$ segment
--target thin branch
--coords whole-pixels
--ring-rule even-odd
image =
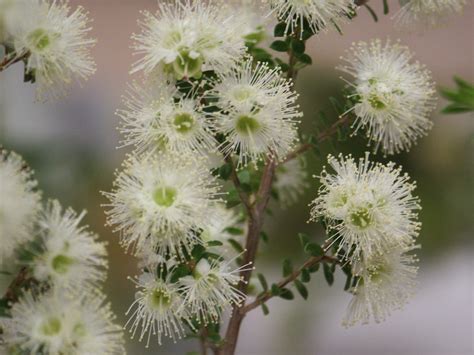
[[[245,205],[247,200],[246,206],[248,211],[248,229],[246,241],[246,252],[245,252],[242,265],[253,264],[257,254],[258,246],[265,216],[265,210],[268,204],[273,181],[277,164],[274,157],[270,157],[267,161],[256,197],[255,204],[249,204],[247,199],[242,199],[240,192],[239,195]],[[245,314],[240,312],[239,306],[234,306],[232,316],[229,322],[225,336],[225,343],[217,350],[216,354],[221,355],[229,355],[234,354],[238,340],[241,324],[244,318]],[[295,79],[298,71],[295,67],[297,63],[297,59],[292,50],[290,48],[289,55],[289,68],[287,75],[287,79]],[[248,283],[252,273],[252,269],[241,272],[241,276],[242,280],[239,284],[238,288],[243,294],[247,294]],[[238,191],[240,186],[240,181],[234,177],[232,179]]]
[[[27,267],[22,267],[19,272],[15,278],[10,284],[6,291],[4,296],[1,300],[7,303],[14,303],[18,301],[21,288],[25,286],[34,281],[34,280],[31,276]]]
[[[269,158],[264,170],[256,198],[256,203],[252,206],[249,214],[248,227],[244,258],[242,265],[253,264],[255,260],[257,253],[260,238],[260,234],[264,223],[265,210],[269,201],[271,188],[274,177],[276,166],[276,162],[274,158]],[[217,354],[234,354],[239,334],[241,324],[245,315],[240,313],[238,305],[234,306],[232,316],[229,322],[225,337],[225,342],[222,347],[218,350]],[[252,273],[252,269],[241,272],[241,276],[242,280],[239,284],[238,289],[246,295],[248,284]]]
[[[8,56],[5,56],[4,60],[0,62],[0,72],[1,72],[5,70],[12,65],[27,58],[29,55],[29,53],[27,52],[19,56],[17,55],[11,57],[7,55]]]
[[[340,261],[336,258],[324,255],[316,257],[315,256],[311,257],[297,270],[276,284],[281,289],[287,285],[297,279],[304,269],[309,268],[317,264],[322,262],[335,263],[340,264]],[[257,297],[254,301],[246,305],[240,309],[240,313],[244,314],[258,307],[270,299],[274,296],[271,291],[266,291],[266,292]]]
[[[351,117],[350,113],[342,116],[335,122],[329,127],[323,131],[316,137],[316,141],[315,143],[319,144],[325,141],[333,136],[337,132],[339,128],[349,123]],[[316,145],[313,143],[305,143],[289,154],[287,156],[281,163],[282,165],[286,162],[296,158],[300,155],[312,149]]]
[[[246,208],[248,213],[250,213],[252,209],[251,202],[250,204],[249,196],[243,191],[240,180],[237,173],[232,157],[229,155],[225,155],[224,158],[226,163],[230,165],[231,167],[231,178],[234,185],[239,195],[239,197]]]

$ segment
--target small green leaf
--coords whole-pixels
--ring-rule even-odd
[[[271,287],[271,294],[274,296],[278,296],[280,295],[282,291],[278,286],[277,284],[272,284]]]
[[[290,259],[285,259],[283,262],[283,276],[286,277],[290,275],[293,271],[293,267],[292,263]]]
[[[241,235],[243,234],[243,230],[241,228],[233,227],[229,227],[225,229],[226,232],[232,235]]]
[[[306,49],[305,43],[301,40],[293,38],[291,41],[291,48],[292,50],[297,56],[302,55],[303,55]]]
[[[285,22],[281,22],[277,24],[274,29],[274,36],[277,37],[283,37],[285,36],[285,32],[287,27],[287,25]]]
[[[266,62],[271,60],[272,59],[272,55],[263,49],[259,48],[254,48],[251,53],[255,60],[258,61]]]
[[[324,275],[327,282],[330,287],[334,282],[334,276],[332,270],[331,272],[331,268],[328,264],[324,263],[323,265]]]
[[[305,268],[303,270],[302,268],[301,275],[301,281],[305,283],[309,282],[311,280],[311,276],[309,271]]]
[[[344,287],[344,291],[348,291],[350,288],[351,287],[352,275],[347,275],[345,285]]]
[[[313,256],[320,257],[325,255],[324,251],[321,246],[315,243],[310,243],[305,246],[304,251],[309,254]]]
[[[294,280],[294,285],[295,283],[296,288],[305,301],[308,297],[308,291],[306,287],[305,287],[303,283],[298,280]]]
[[[262,231],[261,230],[260,235],[261,239],[266,243],[268,243],[269,238],[266,232]]]
[[[320,267],[320,263],[317,263],[307,268],[310,273],[314,273],[318,271]]]
[[[386,16],[389,12],[389,7],[388,2],[387,0],[383,0],[383,11]]]
[[[268,291],[268,284],[263,274],[259,273],[258,272],[257,276],[264,291]]]
[[[305,248],[307,244],[308,244],[310,239],[309,236],[303,233],[299,233],[298,236],[298,237],[303,248]]]
[[[232,173],[232,166],[229,164],[223,164],[219,169],[219,176],[224,180],[228,180],[230,177]]]
[[[242,253],[244,250],[240,243],[233,239],[229,239],[228,241],[237,252]]]
[[[178,281],[181,277],[187,276],[190,274],[190,270],[188,266],[184,264],[182,264],[173,270],[172,273],[171,277],[170,282],[174,283]]]
[[[290,300],[294,299],[294,295],[291,290],[287,289],[288,288],[284,288],[280,290],[282,291],[281,292],[278,296],[286,300]]]
[[[224,244],[220,241],[216,240],[212,240],[212,241],[207,242],[207,246],[211,247],[216,246],[221,246]]]
[[[364,6],[368,11],[372,17],[374,21],[374,22],[378,22],[378,17],[374,10],[367,4],[364,4]]]
[[[302,63],[307,65],[311,65],[313,62],[311,57],[307,54],[303,54],[297,58]]]
[[[195,245],[191,253],[192,257],[196,260],[200,260],[201,259],[203,255],[206,251],[205,247],[203,245],[197,244],[199,245]]]
[[[276,51],[281,52],[287,52],[289,49],[288,43],[284,41],[280,40],[276,40],[278,41],[274,41],[270,46],[270,48]]]
[[[264,303],[262,303],[261,306],[263,313],[265,316],[269,314],[269,310],[268,306]]]
[[[247,170],[241,170],[240,172],[239,170],[238,177],[239,179],[242,184],[249,184],[250,182],[250,172]]]

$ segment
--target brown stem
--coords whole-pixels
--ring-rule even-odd
[[[4,302],[9,304],[17,302],[19,298],[21,288],[33,282],[33,278],[30,276],[29,271],[27,267],[22,267],[19,272],[15,278],[10,284],[6,291],[5,295],[1,300]]]
[[[303,269],[309,268],[321,262],[339,263],[338,259],[329,256],[323,255],[325,256],[315,256],[311,257],[297,270],[276,284],[281,289],[287,285],[297,279],[302,272]],[[271,291],[267,291],[259,296],[252,302],[239,309],[240,313],[245,314],[250,311],[256,308],[270,299],[274,296]]]
[[[0,62],[0,72],[4,71],[5,70],[12,65],[27,58],[29,55],[29,53],[27,52],[23,54],[24,55],[9,57],[11,56],[5,56],[4,60]]]
[[[282,164],[290,160],[294,159],[300,155],[312,149],[315,145],[315,143],[320,144],[325,141],[331,137],[337,132],[339,128],[349,123],[351,117],[350,113],[342,116],[335,122],[329,127],[320,133],[316,138],[316,142],[314,143],[307,143],[302,145],[287,156],[282,162]]]
[[[229,155],[225,155],[225,160],[231,167],[231,178],[234,185],[239,195],[239,197],[246,208],[248,213],[250,213],[252,207],[248,196],[242,189],[240,180],[237,174],[237,172],[231,156]]]
[[[243,265],[254,263],[257,253],[260,236],[264,221],[265,210],[269,201],[271,188],[275,172],[276,164],[275,159],[270,158],[265,167],[259,189],[257,193],[255,204],[251,208],[249,215],[247,239],[246,242],[246,251],[244,255]],[[234,354],[239,334],[240,328],[244,315],[239,310],[239,306],[235,306],[227,330],[224,343],[217,353],[221,355]],[[241,272],[242,281],[238,287],[241,292],[247,294],[247,287],[252,273],[252,269]]]
[[[208,354],[207,349],[207,330],[208,329],[205,328],[201,329],[200,334],[199,341],[200,339],[201,353],[202,355],[206,355]]]
[[[258,249],[259,241],[264,221],[265,210],[269,202],[271,189],[274,178],[277,163],[274,157],[270,157],[263,172],[262,179],[256,196],[255,203],[249,204],[248,200],[242,199],[244,205],[247,201],[246,205],[248,213],[248,228],[244,258],[242,265],[253,264],[255,260]],[[246,313],[240,313],[240,306],[234,306],[232,314],[225,336],[224,343],[216,352],[217,355],[234,355],[242,321]],[[297,59],[292,50],[290,48],[289,55],[289,68],[287,75],[287,79],[295,79],[297,75],[297,70],[295,67],[297,63]],[[247,288],[252,272],[252,268],[241,272],[242,280],[237,288],[244,294],[247,294]],[[239,190],[240,184],[238,178],[232,177],[237,189]],[[239,196],[242,197],[239,191]]]

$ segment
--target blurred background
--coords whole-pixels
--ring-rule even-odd
[[[269,302],[270,314],[265,317],[258,308],[245,319],[237,353],[244,355],[316,354],[321,355],[390,355],[394,354],[433,355],[467,355],[473,352],[473,254],[472,243],[474,116],[467,114],[450,116],[435,114],[433,131],[409,152],[394,157],[418,183],[418,193],[422,200],[421,264],[418,293],[409,305],[382,324],[343,328],[340,323],[351,295],[343,292],[344,276],[337,273],[335,285],[329,287],[319,275],[310,282],[310,298],[305,302],[298,297],[292,302],[276,299]],[[133,62],[130,35],[138,30],[137,21],[140,10],[157,8],[155,0],[73,0],[71,4],[85,6],[94,20],[93,34],[99,41],[93,52],[99,71],[81,88],[75,88],[66,99],[46,104],[34,103],[34,86],[22,83],[22,67],[18,64],[0,75],[0,144],[21,154],[34,169],[45,196],[55,198],[77,210],[87,209],[86,223],[104,239],[109,241],[110,267],[106,289],[120,322],[124,323],[126,310],[134,297],[134,286],[126,277],[137,273],[135,259],[119,248],[117,236],[104,226],[105,216],[101,205],[106,202],[99,192],[111,190],[114,170],[119,167],[127,150],[116,150],[120,138],[116,130],[118,119],[113,113],[118,108],[127,83],[133,79],[128,73]],[[452,18],[445,27],[415,34],[399,32],[394,28],[393,15],[399,6],[393,0],[391,15],[382,15],[382,0],[369,2],[380,16],[376,24],[364,8],[350,24],[343,25],[344,37],[332,31],[312,38],[308,48],[315,64],[301,73],[297,85],[305,115],[302,131],[310,131],[319,111],[324,110],[335,117],[328,96],[340,97],[343,83],[334,67],[339,64],[339,58],[353,41],[371,39],[375,37],[400,39],[414,51],[417,59],[431,69],[439,87],[451,87],[453,74],[474,82],[473,30],[474,8],[470,3],[462,15]],[[296,235],[303,231],[322,241],[324,234],[316,225],[306,223],[309,212],[307,204],[316,195],[317,183],[315,179],[299,205],[280,212],[274,207],[275,216],[267,220],[265,229],[272,242],[263,247],[256,266],[271,282],[280,280],[281,258],[291,256],[296,266],[303,258]],[[194,340],[183,340],[177,344],[167,343],[163,347],[152,346],[148,348],[134,340],[128,340],[128,354],[180,354],[199,349]],[[356,137],[336,146],[339,151],[361,155],[366,148],[364,140]],[[319,174],[323,162],[315,158],[309,164],[310,174]],[[322,146],[323,153],[335,152],[334,147]],[[439,109],[446,103],[440,100]]]

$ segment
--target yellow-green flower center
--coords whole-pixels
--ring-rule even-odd
[[[165,291],[165,290],[158,288],[156,288],[150,293],[149,298],[151,303],[153,307],[160,308],[167,308],[171,305],[172,299],[170,293]]]
[[[261,126],[257,119],[251,116],[244,115],[237,117],[235,129],[238,133],[251,135],[249,134],[254,133],[261,128]]]
[[[202,76],[202,70],[203,60],[201,54],[194,59],[190,54],[190,50],[184,49],[180,51],[179,55],[176,59],[172,64],[172,69],[174,72],[177,79],[181,79],[187,77],[198,79]]]
[[[51,38],[49,34],[44,30],[40,28],[35,30],[28,35],[28,39],[31,44],[38,50],[41,51],[48,47],[51,43]]]
[[[52,264],[53,270],[60,274],[64,274],[68,272],[70,266],[74,263],[74,259],[65,255],[60,254],[60,255],[55,256],[52,260]]]
[[[172,206],[175,201],[177,197],[177,192],[175,188],[170,187],[162,186],[164,187],[159,187],[155,190],[153,194],[153,198],[156,204],[163,207],[168,207]]]
[[[195,122],[195,121],[191,114],[187,113],[179,113],[181,114],[177,114],[174,118],[173,123],[177,131],[184,134],[187,133],[193,129]]]
[[[369,272],[370,280],[373,282],[378,282],[382,280],[384,276],[385,276],[389,275],[392,271],[392,267],[386,262],[381,262],[383,263],[377,264],[369,268]]]
[[[361,229],[364,229],[368,227],[372,224],[372,218],[368,209],[366,208],[361,208],[350,214],[350,220],[353,225]]]
[[[76,336],[83,337],[87,334],[86,328],[84,324],[82,323],[78,323],[74,326],[73,331],[73,332]]]
[[[377,110],[381,110],[385,108],[386,106],[386,105],[376,94],[372,94],[368,99],[368,101],[372,107],[373,108]]]
[[[56,317],[51,317],[43,322],[41,325],[40,329],[41,333],[42,333],[47,336],[52,336],[56,335],[61,331],[61,327],[62,327],[60,319]]]

